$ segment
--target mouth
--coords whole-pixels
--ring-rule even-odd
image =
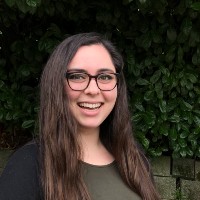
[[[87,109],[93,110],[98,109],[104,104],[102,103],[88,103],[84,102],[82,103],[78,103],[78,106],[82,108]]]

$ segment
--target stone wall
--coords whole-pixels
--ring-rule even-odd
[[[182,158],[178,159],[172,159],[169,157],[162,156],[162,157],[152,159],[151,164],[152,162],[152,167],[156,184],[159,191],[163,200],[200,200],[200,161],[197,161],[193,159]]]
[[[162,157],[152,159],[151,162],[155,180],[158,190],[163,200],[200,200],[200,161],[196,161],[192,159],[176,159],[174,160],[169,157],[162,156]],[[0,174],[5,166],[8,158],[13,151],[7,150],[3,150],[5,151],[0,151]]]

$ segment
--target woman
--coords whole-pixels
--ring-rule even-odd
[[[155,200],[159,199],[153,183],[149,165],[147,160],[138,147],[133,137],[130,117],[127,100],[126,86],[123,73],[123,62],[122,58],[114,46],[100,35],[95,33],[84,33],[72,36],[64,40],[54,51],[48,61],[43,72],[41,79],[40,114],[39,120],[40,132],[40,140],[39,145],[31,144],[25,146],[17,152],[10,160],[2,176],[0,183],[1,190],[0,195],[1,199],[18,199],[28,199],[63,200],[67,199],[74,200],[103,200],[107,199],[124,200],[137,200],[141,199],[150,200]],[[5,192],[8,187],[10,192]]]

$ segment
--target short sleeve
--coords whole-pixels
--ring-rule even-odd
[[[15,152],[10,158],[0,178],[0,200],[40,200],[40,190],[41,192],[40,186],[39,175],[38,171],[39,167],[38,162],[38,148],[36,144],[31,143],[24,146]]]

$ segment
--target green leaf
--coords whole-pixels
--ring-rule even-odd
[[[161,84],[163,83],[159,82],[156,84],[155,84],[154,88],[155,86],[155,91],[157,92],[161,90],[162,90],[163,85]]]
[[[4,83],[1,79],[0,81],[0,88],[2,88],[4,84]]]
[[[187,81],[186,77],[182,77],[180,81],[181,87],[182,87],[186,86],[188,82]]]
[[[174,116],[173,114],[169,119],[171,122],[178,123],[180,122],[180,115],[179,115],[175,113],[174,112]]]
[[[195,128],[193,132],[194,135],[196,135],[200,134],[200,126],[199,126]]]
[[[24,76],[25,76],[25,77],[30,75],[31,71],[30,73],[30,66],[28,65],[21,65],[19,69],[18,74],[19,77]]]
[[[170,95],[171,98],[173,99],[177,97],[177,93],[176,92],[172,92]]]
[[[186,87],[189,91],[193,90],[193,84],[190,82],[189,81],[186,85]]]
[[[30,11],[30,7],[27,5],[25,1],[17,0],[16,3],[20,11],[24,12],[22,13],[28,13],[26,12]]]
[[[35,120],[26,120],[28,121],[24,121],[22,124],[22,128],[27,129],[25,128],[29,128],[33,126],[35,122]]]
[[[136,113],[132,116],[131,120],[137,123],[138,122],[142,119],[142,114],[138,113]]]
[[[190,47],[194,47],[198,44],[195,43],[198,43],[199,39],[199,34],[196,30],[192,29],[190,35],[190,37],[188,43]],[[191,12],[191,14],[197,15],[197,12]]]
[[[192,82],[190,83],[196,83],[198,81],[197,77],[193,74],[189,73],[186,73],[187,78]]]
[[[191,111],[193,108],[193,106],[187,102],[183,100],[181,100],[180,103],[181,108],[185,111]]]
[[[156,92],[157,94],[158,99],[163,99],[163,90],[160,90]]]
[[[133,71],[134,76],[136,76],[136,77],[140,75],[140,69],[136,67],[138,66],[133,66],[132,69],[132,73]]]
[[[4,0],[6,4],[10,7],[14,6],[15,5],[15,1],[17,0]]]
[[[196,125],[200,127],[200,118],[198,116],[194,116],[194,121],[196,124]]]
[[[190,144],[191,143],[193,149],[196,149],[197,145],[197,140],[196,139],[194,140],[190,140]]]
[[[189,18],[185,18],[183,21],[182,25],[181,26],[182,30],[185,35],[189,35],[190,32],[192,28],[192,22]]]
[[[160,131],[160,134],[167,136],[168,136],[169,128],[170,127],[165,124],[161,124],[159,131]]]
[[[141,39],[141,45],[144,49],[148,49],[151,45],[151,36],[149,32],[148,33],[142,36]]]
[[[135,68],[135,58],[130,52],[127,56],[128,70],[131,74],[133,72],[133,68]]]
[[[149,151],[150,155],[154,157],[158,157],[162,155],[162,149],[160,148],[154,149],[153,148],[149,149]]]
[[[145,111],[145,110],[141,102],[137,102],[134,104],[137,109],[141,111]]]
[[[9,111],[6,115],[6,120],[11,120],[12,119],[12,115]]]
[[[165,57],[165,59],[167,63],[171,63],[174,58],[175,58],[175,54],[176,46],[172,46],[167,53]]]
[[[176,130],[174,126],[173,128],[170,129],[169,134],[170,138],[174,141],[176,141],[178,135]]]
[[[181,117],[189,123],[187,124],[191,125],[193,122],[193,116],[192,112],[188,111],[190,112],[186,111],[183,111]],[[186,124],[181,124],[181,126],[186,126]],[[185,130],[184,127],[183,129]]]
[[[192,63],[195,65],[199,65],[200,61],[199,55],[196,53],[194,53],[192,57]]]
[[[55,8],[53,4],[54,3],[49,3],[47,7],[46,5],[45,8],[44,8],[46,13],[50,16],[53,16],[55,12],[56,9]]]
[[[153,84],[155,84],[159,79],[161,75],[161,71],[159,70],[157,70],[150,79],[150,82]]]
[[[187,153],[185,149],[181,149],[180,151],[180,155],[183,157],[186,157]]]
[[[147,91],[146,93],[145,91],[144,98],[145,101],[149,101],[153,99],[154,97],[154,92],[152,91]]]
[[[138,1],[142,4],[146,3],[147,0],[140,0]],[[134,0],[131,0],[132,1]],[[129,0],[129,1],[130,1],[130,0]]]
[[[15,112],[17,113],[14,113],[12,118],[15,120],[20,118],[21,117],[21,113],[19,112]]]
[[[194,10],[197,11],[200,11],[200,2],[196,2],[192,4],[191,5],[190,7]]]
[[[200,95],[200,88],[198,87],[194,87],[194,91],[199,95]]]
[[[140,75],[140,66],[139,65],[135,63],[135,57],[131,54],[129,53],[127,57],[128,68],[128,72],[131,74],[135,74],[133,75],[138,76]]]
[[[149,147],[149,145],[150,143],[148,139],[144,137],[143,139],[142,137],[142,142],[141,140],[143,147],[144,145],[145,149],[148,149]]]
[[[24,45],[22,41],[18,40],[16,40],[16,41],[12,43],[11,47],[11,51],[14,52],[21,52],[23,49],[23,45]]]
[[[177,38],[178,43],[185,43],[188,37],[184,34],[185,33],[181,31],[178,36],[178,40]]]
[[[180,145],[176,143],[177,144],[173,144],[173,147],[174,151],[178,152],[180,149]]]
[[[143,118],[145,122],[149,127],[149,128],[153,126],[155,123],[156,117],[154,113],[152,112],[146,112],[143,114]]]
[[[2,114],[4,113],[0,112],[0,120],[2,120],[4,115]]]
[[[183,139],[188,137],[189,133],[190,132],[184,131],[180,134],[180,138]]]
[[[147,66],[147,67],[151,65],[152,63],[152,59],[150,58],[146,58],[144,62],[145,66]]]
[[[158,34],[158,31],[154,30],[153,30],[152,31],[152,38],[154,43],[159,43],[157,44],[162,43],[162,37],[159,32]],[[161,53],[162,53],[162,48],[156,49],[158,48],[154,49],[157,50]]]
[[[194,155],[193,151],[188,147],[186,147],[187,156],[188,154],[190,157]]]
[[[176,40],[177,36],[176,30],[171,28],[172,29],[167,30],[167,36],[170,42],[174,42]]]
[[[160,70],[165,76],[166,74],[168,78],[170,76],[170,72],[169,69],[163,66],[162,67],[161,65]]]
[[[151,45],[151,36],[150,32],[148,32],[142,35],[138,38],[136,38],[135,42],[138,47],[143,47],[146,51]]]
[[[27,5],[31,7],[37,7],[37,1],[35,0],[26,0]]]
[[[162,113],[166,113],[166,101],[164,100],[160,100],[159,102],[159,106],[160,110]]]
[[[165,113],[161,113],[160,116],[163,121],[166,121],[168,118],[168,116],[166,112]]]
[[[166,108],[167,112],[169,112],[175,109],[179,104],[179,100],[175,99],[172,99],[168,101],[167,108],[167,110]]]
[[[162,155],[162,149],[158,147],[159,148],[156,148],[155,152],[155,156],[158,157]]]
[[[140,78],[137,80],[137,84],[140,85],[149,85],[149,81],[145,79]]]
[[[133,1],[134,0],[123,0],[123,4],[126,5],[127,5]]]
[[[178,56],[178,62],[181,63],[183,62],[183,57],[184,53],[182,48],[180,47],[182,46],[179,46],[177,54]]]
[[[163,91],[162,87],[163,87],[162,83],[160,81],[156,84],[155,85],[155,89],[158,99],[162,99],[163,97]]]
[[[195,98],[196,96],[194,92],[193,91],[189,91],[189,95],[191,98]]]
[[[178,142],[180,146],[180,147],[185,148],[187,145],[187,143],[185,139],[179,138]]]

